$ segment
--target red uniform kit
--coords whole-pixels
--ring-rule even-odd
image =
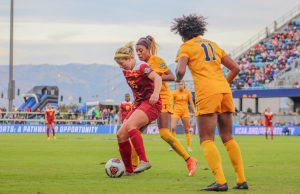
[[[47,124],[52,125],[50,124],[54,124],[55,110],[51,109],[52,110],[46,110],[46,118]]]
[[[131,102],[127,102],[125,101],[120,104],[121,114],[121,118],[122,124],[128,114],[132,109],[132,104]]]
[[[131,88],[133,92],[134,96],[134,102],[131,110],[125,118],[129,118],[133,111],[137,109],[141,110],[147,114],[149,121],[149,123],[157,119],[158,116],[161,111],[162,105],[161,106],[161,101],[159,98],[158,102],[153,105],[149,104],[149,100],[154,90],[154,83],[150,78],[149,80],[148,75],[153,71],[150,67],[149,65],[144,62],[137,62],[137,63],[133,70],[123,70],[123,73],[126,79],[128,84]]]
[[[274,114],[271,112],[266,112],[264,113],[265,119],[265,127],[273,127],[272,119]]]

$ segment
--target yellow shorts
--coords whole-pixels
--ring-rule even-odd
[[[172,117],[177,118],[189,118],[190,116],[189,110],[174,110],[174,112],[172,116]]]
[[[195,116],[203,115],[205,114],[218,113],[231,112],[235,112],[235,108],[232,95],[231,93],[224,93],[219,94],[215,94],[208,97],[204,99],[201,99],[196,105],[196,111]]]
[[[162,104],[162,108],[161,112],[163,113],[167,112],[172,114],[173,112],[173,105],[171,104]]]

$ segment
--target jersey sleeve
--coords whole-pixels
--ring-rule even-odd
[[[165,73],[169,71],[170,70],[168,66],[164,60],[162,59],[160,59],[159,63],[159,67],[160,73],[164,74]]]
[[[150,75],[153,71],[149,65],[147,64],[141,64],[140,67],[140,72],[148,76],[149,76],[149,73]]]
[[[176,59],[175,61],[178,62],[178,61],[181,57],[185,57],[190,58],[189,49],[188,45],[185,44],[181,45],[181,46],[177,54]]]
[[[214,45],[215,51],[218,55],[219,54],[221,59],[226,56],[228,55],[225,50],[224,50],[217,45],[217,44],[213,42],[213,47]]]

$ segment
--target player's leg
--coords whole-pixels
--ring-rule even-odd
[[[237,176],[237,184],[236,189],[248,189],[248,185],[247,185],[245,176],[242,155],[239,146],[233,138],[232,135],[232,114],[230,113],[222,113],[218,115],[219,133],[223,143],[226,148],[229,157],[231,161],[233,167]]]
[[[187,145],[187,148],[189,152],[192,152],[191,145],[191,135],[189,131],[190,127],[190,124],[189,117],[185,117],[181,119],[183,124],[185,136]]]
[[[123,162],[125,166],[126,172],[130,174],[133,173],[132,159],[131,158],[132,150],[131,145],[129,141],[128,131],[126,129],[125,125],[122,125],[120,129],[118,130],[117,134],[117,138],[119,149],[120,154]]]
[[[217,124],[218,114],[221,110],[221,104],[223,96],[222,94],[217,94],[201,100],[197,103],[196,111],[197,110],[195,114],[197,118],[197,123],[199,131],[200,141],[204,154],[206,160],[210,169],[214,175],[215,179],[214,183],[201,190],[210,191],[227,191],[228,189],[227,183],[222,167],[221,157],[219,151],[216,146],[214,142],[215,131]]]
[[[274,129],[272,125],[270,125],[271,138],[273,141],[274,137]]]
[[[135,150],[133,145],[131,141],[130,141],[132,152],[131,157],[132,161],[132,165],[134,169],[138,166],[139,162],[139,158],[136,151]]]
[[[268,137],[268,127],[269,126],[265,125],[265,138],[267,141]]]
[[[213,114],[208,114],[197,116],[197,122],[199,130],[200,140],[201,145],[203,149],[204,155],[209,167],[214,175],[215,177],[215,183],[219,185],[225,185],[226,183],[226,179],[223,172],[221,161],[221,157],[219,152],[214,142],[215,128],[216,130],[217,121],[217,117],[218,119],[217,113],[211,113]],[[215,185],[210,185],[210,186],[204,189],[204,190],[208,190],[211,188],[215,187]]]
[[[133,169],[134,169],[138,166],[139,162],[139,158],[137,154],[131,141],[129,140],[131,146],[132,154],[131,152],[131,157]],[[122,124],[124,124],[127,120],[126,118],[122,120]],[[128,117],[132,114],[133,110],[132,112],[128,113],[127,117]]]
[[[50,124],[47,122],[46,126],[47,138],[49,141],[50,137]]]
[[[55,126],[53,121],[51,124],[52,128],[53,138],[56,139]]]
[[[193,176],[195,174],[197,166],[197,161],[188,154],[178,139],[171,134],[169,129],[170,129],[171,114],[168,112],[162,112],[159,116],[158,123],[160,131],[160,135],[162,139],[168,143],[176,152],[179,155],[187,162],[188,172],[189,170],[189,176]]]
[[[138,156],[139,156],[140,162],[138,166],[138,167],[133,171],[138,173],[148,169],[152,167],[151,166],[146,156],[146,152],[144,147],[144,143],[141,134],[139,130],[149,123],[149,119],[147,114],[142,110],[138,109],[136,109],[128,119],[126,123],[124,124],[129,136],[131,141]]]
[[[180,118],[178,117],[174,114],[171,116],[171,131],[173,136],[176,137],[176,131],[178,122]]]

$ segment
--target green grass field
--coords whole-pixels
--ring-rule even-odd
[[[0,193],[69,193],[113,193],[117,194],[134,193],[159,193],[163,194],[172,193],[188,194],[193,193],[200,193],[199,188],[206,186],[214,180],[210,170],[204,170],[206,164],[196,135],[193,139],[193,155],[199,160],[198,171],[194,177],[188,177],[184,161],[173,152],[168,152],[168,146],[156,135],[144,135],[146,150],[153,166],[150,170],[136,176],[113,179],[107,177],[104,171],[104,163],[109,159],[115,157],[120,158],[115,137],[111,135],[59,135],[57,140],[47,141],[45,135],[13,134],[0,134]],[[228,193],[300,193],[300,137],[276,137],[274,141],[265,141],[264,137],[250,136],[240,136],[235,138],[240,145],[244,158],[246,175],[250,187],[250,191],[234,191],[230,189]],[[224,171],[231,189],[235,182],[235,175],[225,150],[218,137],[216,141],[222,155]],[[179,139],[184,143],[184,137],[179,135]]]

